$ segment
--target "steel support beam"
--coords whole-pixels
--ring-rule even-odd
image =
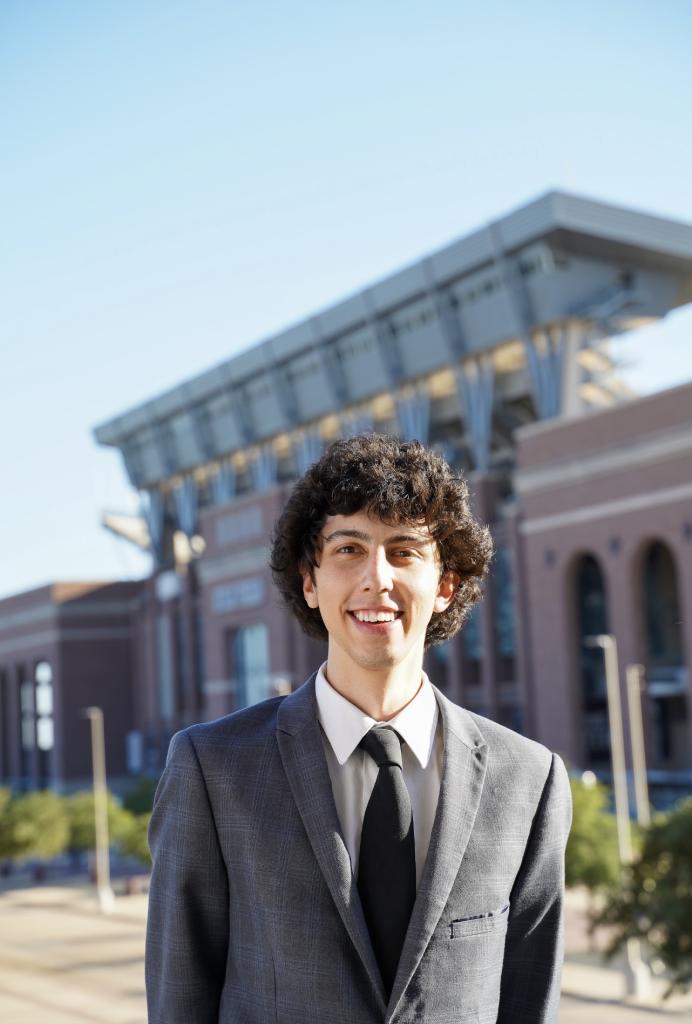
[[[378,346],[389,380],[390,387],[395,388],[400,385],[404,377],[404,368],[399,343],[393,326],[387,317],[377,312],[370,289],[365,289],[361,294],[366,321],[376,337]]]
[[[175,442],[172,431],[165,421],[155,421],[151,426],[155,446],[164,469],[165,476],[171,476],[179,471],[180,463],[177,454]]]
[[[267,369],[276,399],[283,416],[286,428],[291,429],[297,425],[300,418],[298,401],[294,385],[285,364],[279,364],[275,359],[272,348],[270,348],[271,355],[267,361]]]
[[[296,463],[296,467],[300,476],[303,476],[312,465],[320,458],[323,448],[322,439],[317,431],[306,431],[294,440],[294,451]]]
[[[193,430],[193,434],[198,452],[200,461],[207,462],[214,458],[217,452],[211,419],[204,405],[194,400],[190,387],[187,385],[183,387],[187,398],[188,408]]]
[[[250,460],[250,472],[254,490],[260,492],[268,490],[276,484],[277,478],[277,458],[272,446],[268,445],[260,448]]]
[[[140,491],[140,503],[141,513],[147,522],[152,554],[156,565],[160,565],[163,558],[164,522],[165,514],[165,504],[163,494],[157,490]]]
[[[417,439],[427,446],[429,433],[430,415],[430,395],[426,390],[420,389],[411,393],[399,395],[395,398],[401,436],[406,440],[412,440]]]
[[[321,364],[331,392],[332,403],[336,409],[341,409],[348,404],[350,396],[347,381],[339,358],[333,343],[329,342],[324,336],[319,317],[315,316],[310,319],[310,325],[314,340],[313,349]]]
[[[234,420],[243,445],[248,446],[256,441],[256,431],[249,402],[244,387],[236,381],[228,378],[225,390],[229,411]]]
[[[487,472],[490,465],[494,387],[494,368],[492,356],[486,355],[470,360],[458,367],[456,372],[457,392],[465,425],[469,435],[471,451],[476,469],[482,472]]]
[[[192,538],[197,532],[198,492],[197,484],[193,476],[189,475],[184,478],[182,482],[173,489],[173,497],[178,527],[188,538]]]
[[[222,505],[232,501],[236,493],[236,477],[235,468],[229,460],[224,460],[218,467],[216,472],[211,479],[211,484],[213,497],[215,505]]]
[[[461,320],[458,310],[458,304],[452,292],[439,286],[435,278],[432,259],[428,257],[424,259],[422,263],[427,289],[427,293],[436,311],[440,326],[450,358],[454,363],[462,359],[468,354],[468,347],[465,342]]]

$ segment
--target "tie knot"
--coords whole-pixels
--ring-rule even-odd
[[[401,738],[391,727],[373,727],[361,740],[359,747],[367,752],[380,767],[387,766],[396,766],[402,769]]]

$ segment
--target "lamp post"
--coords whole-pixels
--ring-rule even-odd
[[[645,747],[641,704],[644,672],[644,668],[640,663],[627,666],[626,672],[628,707],[628,713],[631,741],[636,810],[637,822],[644,827],[650,823],[650,808],[647,779]]]
[[[103,713],[100,708],[92,706],[85,709],[84,714],[90,720],[91,736],[96,848],[96,881],[99,904],[102,912],[109,913],[113,911],[115,899],[110,880],[108,825],[108,810],[106,780]]]
[[[615,638],[608,633],[584,638],[584,644],[589,647],[599,647],[603,650],[606,682],[612,770],[620,863],[623,867],[631,863],[633,856],[631,838],[623,727],[620,695],[618,658]],[[626,994],[640,1000],[649,997],[651,989],[651,977],[648,967],[642,959],[640,942],[636,937],[627,941],[625,960],[625,976]]]

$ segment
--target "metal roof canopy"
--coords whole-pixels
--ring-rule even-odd
[[[692,301],[692,225],[553,191],[160,395],[95,428],[97,442],[121,448],[133,485],[148,488],[163,480],[358,404],[385,390],[397,391],[443,368],[474,360],[515,338],[524,342],[535,391],[544,375],[538,363],[546,357],[534,351],[536,336],[543,332],[542,350],[556,325],[583,325],[582,345],[597,324],[605,334],[624,330]],[[554,397],[545,403],[544,416],[557,413]]]

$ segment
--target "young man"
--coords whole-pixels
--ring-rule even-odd
[[[563,861],[571,812],[565,766],[545,748],[449,702],[427,679],[422,668],[425,647],[452,637],[476,600],[492,554],[489,533],[470,516],[467,487],[436,454],[415,443],[370,434],[335,443],[296,486],[277,525],[272,554],[273,574],[285,601],[310,635],[328,639],[327,660],[299,690],[175,735],[155,802],[150,834],[154,863],[150,894],[146,964],[149,1024],[492,1024],[538,1024],[557,1021],[562,944]]]

